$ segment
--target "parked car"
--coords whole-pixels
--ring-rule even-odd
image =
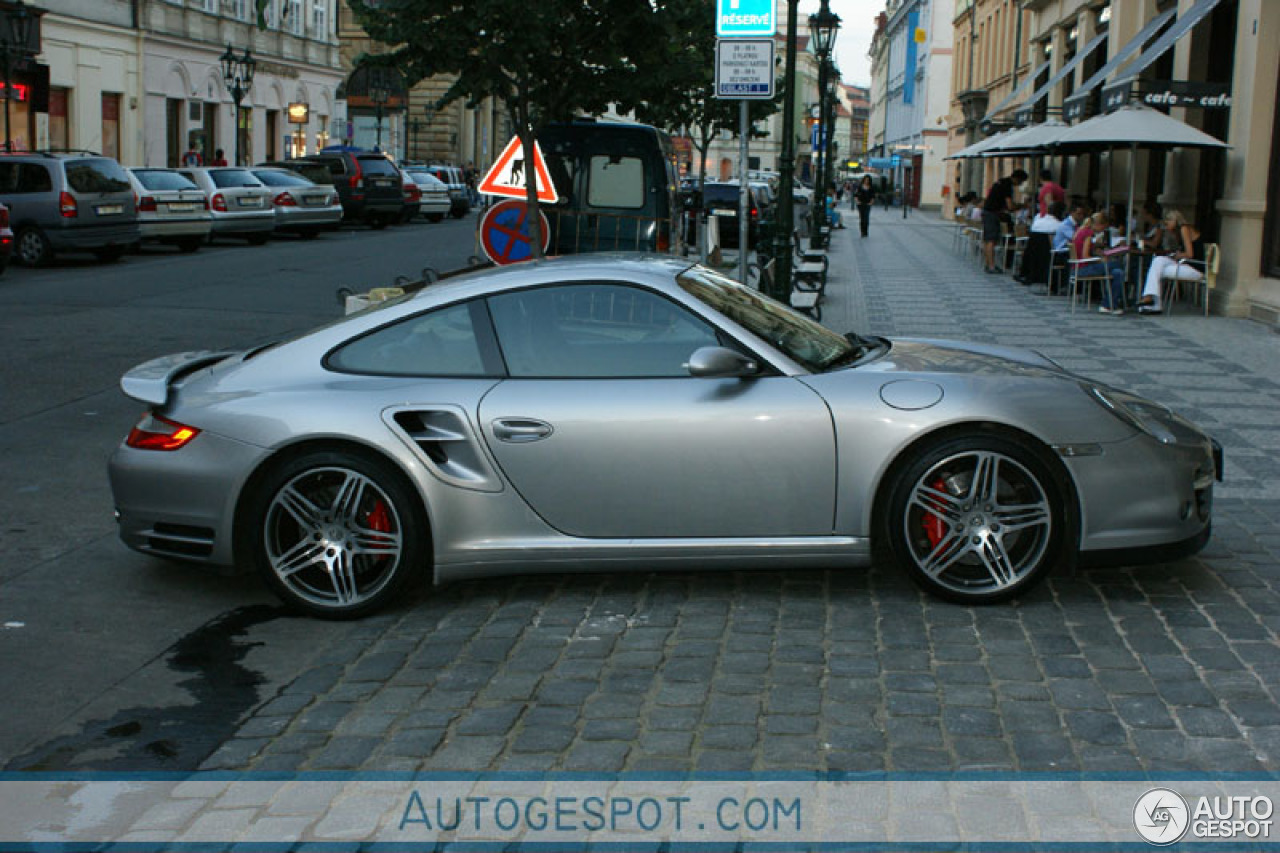
[[[702,197],[703,207],[708,217],[717,217],[721,246],[735,249],[739,244],[739,205],[740,187],[737,183],[719,182],[709,182],[704,185]],[[748,185],[748,244],[751,249],[755,247],[759,229],[760,209],[753,190]]]
[[[402,169],[401,173],[403,192],[403,203],[401,212],[398,222],[406,223],[416,218],[420,212],[421,204],[421,191],[415,179],[406,171]]]
[[[376,152],[326,149],[305,159],[323,164],[328,168],[341,199],[345,221],[366,223],[377,229],[399,220],[403,204],[402,181],[399,170],[384,154]]]
[[[552,231],[551,244],[553,254],[601,251],[681,252],[682,244],[680,225],[683,207],[679,193],[675,153],[669,136],[652,126],[631,123],[578,120],[572,122],[547,124],[537,138],[546,158],[548,169],[560,200],[544,208]]]
[[[0,200],[9,208],[18,259],[27,265],[38,266],[48,262],[57,252],[72,251],[92,252],[101,261],[114,261],[139,240],[139,229],[132,185],[125,170],[112,158],[89,154],[23,152],[0,155]]]
[[[343,211],[337,192],[330,186],[320,186],[290,169],[257,167],[250,170],[254,176],[273,191],[272,202],[275,214],[275,231],[295,233],[306,239],[315,238],[321,231],[335,228],[342,221]]]
[[[865,568],[882,548],[908,577],[935,596],[972,605],[1008,599],[1032,588],[1059,565],[1172,560],[1203,548],[1210,536],[1214,481],[1224,469],[1221,448],[1199,428],[1161,405],[1084,378],[1034,352],[985,344],[840,335],[716,271],[674,257],[588,254],[461,275],[266,348],[170,355],[126,372],[121,388],[148,409],[109,461],[121,539],[140,552],[258,570],[274,591],[296,609],[327,617],[355,617],[404,600],[411,582],[480,578],[516,572],[722,568]],[[1178,576],[1211,582],[1209,568],[1187,563]]]
[[[285,160],[259,163],[256,168],[283,168],[294,172],[321,186],[334,187],[334,177],[326,164],[305,158],[297,158]]]
[[[135,193],[141,241],[176,245],[182,252],[194,252],[208,239],[212,229],[212,219],[206,194],[195,182],[175,170],[160,168],[134,168],[127,171]]]
[[[449,187],[433,175],[423,167],[408,167],[404,171],[410,175],[418,187],[421,194],[419,208],[420,213],[432,222],[439,222],[451,211],[452,204]]]
[[[271,192],[249,169],[240,167],[179,168],[180,173],[193,181],[204,191],[208,199],[212,220],[211,240],[217,237],[236,237],[245,239],[252,245],[262,245],[267,241],[276,224]]]
[[[10,213],[8,208],[0,203],[0,276],[4,273],[10,262],[14,244],[14,235],[10,225]]]
[[[453,218],[461,218],[469,212],[471,207],[471,200],[461,168],[455,166],[439,165],[432,165],[427,167],[427,171],[447,186],[451,202],[449,213]]]

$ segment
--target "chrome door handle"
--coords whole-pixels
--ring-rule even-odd
[[[551,425],[540,420],[524,418],[501,418],[492,422],[492,429],[495,437],[499,440],[511,443],[524,443],[536,441],[550,436],[554,431]]]

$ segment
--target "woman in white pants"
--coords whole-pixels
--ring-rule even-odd
[[[1179,249],[1168,256],[1155,257],[1148,272],[1142,297],[1139,303],[1139,313],[1158,314],[1162,312],[1161,293],[1164,280],[1199,281],[1203,278],[1202,266],[1205,259],[1204,242],[1200,231],[1177,210],[1170,210],[1165,213],[1164,228],[1166,232],[1178,235]],[[1200,266],[1193,265],[1187,261],[1197,262]]]

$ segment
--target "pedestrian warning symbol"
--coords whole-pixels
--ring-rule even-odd
[[[485,175],[478,188],[479,193],[525,199],[527,190],[527,176],[530,170],[524,161],[520,139],[517,135],[511,140],[497,160]],[[554,204],[559,200],[540,148],[535,139],[533,172],[536,176],[537,199],[541,202]]]

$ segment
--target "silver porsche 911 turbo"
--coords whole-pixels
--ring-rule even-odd
[[[123,391],[150,407],[109,462],[122,539],[139,552],[257,570],[285,602],[320,617],[354,617],[385,606],[424,576],[438,582],[508,573],[709,568],[856,567],[870,564],[874,545],[930,593],[963,603],[987,603],[1018,595],[1061,563],[1158,561],[1197,551],[1209,538],[1213,482],[1222,468],[1220,446],[1189,422],[1159,405],[1071,374],[1034,352],[962,343],[839,335],[717,273],[672,257],[578,256],[455,277],[286,341],[242,352],[191,352],[147,362],[122,377]]]

